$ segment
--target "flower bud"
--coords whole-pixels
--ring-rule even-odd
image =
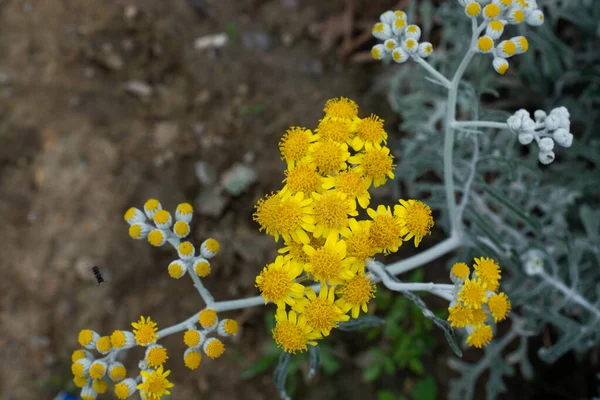
[[[542,110],[536,110],[534,114],[534,117],[537,122],[542,122],[547,116],[546,112]]]
[[[555,156],[554,152],[550,151],[551,152],[544,152],[540,151],[539,155],[538,153],[538,158],[541,163],[545,165],[547,165],[553,162],[555,158]]]
[[[533,141],[534,137],[533,133],[519,133],[518,138],[519,142],[523,145],[527,145],[531,143]]]
[[[540,139],[538,146],[539,144],[540,151],[545,153],[550,152],[553,150],[554,146],[554,142],[551,138],[547,137]]]
[[[547,129],[552,131],[558,128],[560,124],[560,116],[552,113],[545,119],[545,125]]]

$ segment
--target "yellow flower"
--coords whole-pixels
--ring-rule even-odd
[[[317,135],[318,140],[332,140],[336,142],[342,143],[344,142],[349,144],[352,136],[352,124],[351,120],[343,119],[337,119],[329,117],[326,117],[320,120],[318,127],[315,131]]]
[[[340,240],[337,234],[333,233],[328,236],[324,245],[320,248],[316,249],[309,245],[304,245],[304,251],[308,254],[309,258],[308,263],[304,265],[304,269],[315,280],[322,283],[339,284],[344,278],[353,275],[350,271],[354,259],[347,257],[345,241]]]
[[[214,327],[217,324],[218,320],[217,312],[214,309],[206,308],[202,310],[201,310],[198,315],[198,320],[201,326],[206,329]]]
[[[485,299],[486,287],[484,283],[480,280],[476,279],[471,280],[467,278],[464,283],[458,295],[458,299],[465,305],[472,308],[481,308],[483,303],[485,303]]]
[[[277,250],[279,254],[284,254],[284,257],[286,260],[295,261],[303,265],[308,262],[309,258],[308,254],[303,250],[304,244],[291,241],[284,241],[285,246]],[[316,249],[322,247],[325,242],[326,238],[317,238],[311,237],[309,245]]]
[[[388,136],[383,127],[384,121],[375,115],[370,115],[372,116],[361,119],[357,124],[357,131],[356,135],[352,141],[352,146],[355,151],[359,151],[364,147],[367,151],[372,149],[375,144],[387,143],[387,138]]]
[[[492,295],[488,300],[487,304],[494,319],[494,322],[502,321],[506,318],[511,309],[511,304],[509,298],[502,291],[501,293]]]
[[[470,324],[474,327],[476,327],[482,325],[486,322],[488,315],[483,309],[484,308],[480,308],[476,309],[472,309],[472,316]]]
[[[349,216],[357,216],[356,203],[344,197],[336,191],[329,191],[321,195],[316,193],[311,194],[313,198],[315,229],[313,233],[315,238],[326,237],[331,233],[340,234],[347,236],[349,233],[348,223],[349,225]]]
[[[369,187],[369,182],[362,175],[362,174],[354,169],[349,169],[332,176],[325,177],[322,185],[324,189],[331,189],[333,188],[342,195],[342,198],[347,198],[355,203],[358,200],[359,205],[364,209],[366,209],[370,202],[370,195],[368,191]],[[353,208],[357,208],[355,204]]]
[[[499,281],[501,277],[499,265],[495,263],[494,259],[481,257],[482,258],[474,258],[475,262],[474,269],[477,274],[477,276],[482,282],[486,284],[486,289],[493,291],[497,290],[499,286]]]
[[[335,302],[342,310],[345,314],[350,310],[352,318],[358,318],[361,308],[363,312],[367,312],[370,299],[375,297],[376,287],[370,276],[365,275],[364,270],[360,270],[353,277],[347,280],[336,290],[340,298]]]
[[[401,237],[403,228],[400,220],[393,216],[389,206],[379,205],[376,211],[370,208],[367,211],[368,215],[372,218],[373,222],[370,228],[370,237],[373,244],[379,251],[383,251],[385,255],[397,251],[402,244],[402,239]]]
[[[472,310],[468,307],[461,304],[457,304],[453,307],[448,308],[449,313],[448,320],[450,323],[451,327],[463,328],[470,324],[472,317]]]
[[[306,244],[310,242],[310,238],[306,232],[310,232],[314,231],[314,221],[312,203],[312,198],[305,197],[303,193],[297,193],[294,195],[284,199],[276,195],[272,195],[260,200],[256,206],[256,211],[253,217],[261,226],[260,230],[266,230],[267,234],[274,236],[277,242],[281,236],[287,241],[292,240]]]
[[[487,345],[491,341],[492,335],[492,331],[490,325],[482,325],[477,328],[469,335],[467,339],[467,343],[471,346],[478,348],[482,348],[482,347]]]
[[[152,368],[156,368],[160,366],[165,363],[168,358],[167,352],[165,348],[161,345],[150,345],[146,351],[145,358],[148,366]]]
[[[197,369],[199,367],[202,357],[201,353],[198,351],[192,348],[188,348],[184,353],[184,364],[188,369],[193,370]]]
[[[339,143],[332,140],[323,140],[311,144],[310,153],[311,161],[315,164],[318,171],[323,174],[335,173],[347,169],[346,161],[350,158],[350,153],[348,150],[348,145],[345,143]]]
[[[465,279],[469,276],[470,272],[470,270],[469,266],[465,263],[461,262],[457,262],[452,266],[451,273],[456,277],[460,279]]]
[[[353,273],[364,267],[367,260],[376,254],[376,248],[370,236],[371,221],[357,221],[354,219],[350,219],[349,227],[350,229],[350,233],[346,238],[347,255],[355,259],[353,266]]]
[[[346,119],[352,119],[358,116],[358,106],[353,100],[343,97],[338,98],[328,99],[323,110],[326,114],[326,116],[335,118]]]
[[[294,305],[297,299],[303,297],[304,286],[294,281],[302,272],[302,265],[295,261],[287,260],[282,256],[277,256],[274,263],[268,264],[256,278],[256,287],[260,290],[260,294],[265,300],[265,304],[270,301],[276,304],[278,308],[285,308],[285,304]]]
[[[425,235],[430,234],[431,229],[434,225],[434,221],[432,216],[430,207],[422,202],[417,200],[404,200],[400,199],[400,205],[394,206],[394,215],[402,221],[403,225],[401,233],[404,241],[408,241],[414,237],[415,248],[418,246]]]
[[[133,331],[135,338],[136,343],[141,346],[147,346],[150,344],[155,342],[158,337],[156,333],[157,331],[157,324],[150,319],[149,316],[146,320],[142,315],[139,321],[131,324],[134,329]]]
[[[285,185],[280,193],[284,198],[290,195],[293,195],[300,192],[309,195],[314,192],[322,192],[323,179],[322,175],[318,173],[313,163],[306,162],[302,162],[295,165],[296,166],[285,171],[286,178],[284,180]]]
[[[366,150],[349,158],[348,161],[351,164],[356,164],[356,171],[364,175],[369,185],[373,184],[375,188],[384,184],[388,178],[393,179],[394,175],[393,171],[395,167],[393,163],[393,157],[390,153],[390,149],[386,147],[383,147],[376,143],[370,150]]]
[[[219,339],[215,338],[210,338],[206,340],[203,346],[204,351],[207,356],[213,359],[218,358],[223,354],[225,350],[225,346]]]
[[[149,371],[141,371],[142,381],[136,388],[140,391],[143,398],[150,400],[160,400],[165,395],[169,395],[170,393],[169,389],[175,385],[168,381],[166,377],[170,374],[169,370],[163,372],[163,367],[161,366],[155,370]]]
[[[306,290],[306,294],[308,301],[300,303],[294,309],[307,319],[307,325],[324,336],[328,336],[332,328],[337,328],[340,321],[349,321],[349,316],[345,315],[339,307],[334,304],[335,298],[334,290],[326,285],[322,285],[318,297],[310,286]]]
[[[279,147],[283,158],[287,163],[288,167],[294,167],[295,163],[304,158],[307,154],[311,143],[316,140],[315,134],[314,136],[311,131],[305,128],[299,127],[292,127],[286,131],[279,143]]]
[[[278,346],[286,352],[294,354],[298,351],[302,352],[306,350],[308,345],[314,346],[318,343],[314,340],[321,339],[321,335],[313,330],[307,323],[306,317],[299,315],[293,310],[288,313],[282,308],[278,308],[276,314],[276,325],[272,332],[273,338]]]

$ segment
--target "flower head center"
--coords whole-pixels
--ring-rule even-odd
[[[336,310],[336,306],[325,299],[318,297],[308,303],[305,309],[304,314],[307,319],[308,325],[318,330],[326,330],[328,331],[337,326],[337,319],[340,313]]]
[[[387,135],[383,127],[384,121],[377,116],[371,115],[370,117],[364,118],[358,123],[357,130],[357,135],[365,141],[370,142],[374,142],[379,143],[383,140],[384,141],[387,139]]]
[[[361,174],[352,170],[343,171],[338,174],[335,179],[336,186],[336,190],[340,192],[351,196],[356,197],[360,194],[366,190],[366,183]]]
[[[340,145],[340,144],[331,140],[328,140],[320,142],[314,144],[312,150],[312,158],[314,163],[319,171],[326,174],[339,171],[339,170],[343,169],[344,160],[344,150]]]
[[[327,101],[323,110],[328,116],[351,119],[357,116],[358,110],[358,106],[355,102],[348,98],[340,97],[339,99],[337,98],[331,99]],[[374,29],[378,32],[382,32],[385,28],[384,24],[376,24]]]
[[[276,344],[284,349],[284,351],[295,354],[298,351],[302,351],[307,349],[307,339],[302,329],[294,323],[289,321],[278,321],[272,332]]]
[[[373,178],[384,176],[392,171],[393,167],[393,160],[391,155],[387,153],[382,149],[375,148],[371,150],[366,152],[363,159],[361,164],[364,170],[364,174],[368,177]]]
[[[321,223],[325,228],[341,228],[346,226],[348,222],[348,205],[345,201],[341,201],[339,197],[328,192],[315,202],[314,216],[317,223]]]
[[[307,154],[311,140],[311,133],[304,128],[298,127],[291,127],[284,135],[279,144],[279,147],[283,157],[288,161],[296,161],[302,158]]]
[[[320,187],[322,178],[314,168],[308,165],[299,165],[294,168],[286,172],[287,176],[286,183],[293,193],[299,193],[297,192],[307,193],[316,192]]]
[[[376,289],[375,285],[368,276],[360,275],[356,275],[345,283],[342,287],[340,291],[341,298],[345,301],[356,306],[361,306],[368,303],[370,299],[375,297],[374,293]]]
[[[336,142],[344,142],[349,139],[351,131],[350,127],[350,123],[348,120],[334,119],[326,119],[321,120],[316,131],[319,135],[321,140],[332,140]]]
[[[284,269],[263,269],[259,276],[262,278],[262,282],[257,285],[261,292],[261,296],[268,300],[274,301],[282,299],[287,296],[291,288],[292,281],[291,283],[289,275]]]
[[[339,255],[327,247],[323,247],[316,250],[316,252],[310,256],[310,262],[313,266],[312,273],[317,281],[322,282],[338,278],[342,268],[342,261]]]

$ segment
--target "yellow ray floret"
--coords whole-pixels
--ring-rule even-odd
[[[333,288],[326,285],[321,285],[320,292],[317,296],[312,288],[307,288],[306,291],[307,300],[298,304],[295,310],[305,317],[309,326],[315,331],[320,333],[324,336],[329,336],[331,329],[338,327],[339,322],[348,321],[350,317],[343,312],[338,306],[334,304],[335,296]]]
[[[402,222],[392,214],[390,207],[379,205],[376,211],[370,208],[366,210],[373,223],[370,228],[370,237],[374,246],[385,254],[397,251],[402,244]]]
[[[321,338],[320,334],[312,329],[307,323],[306,317],[297,314],[295,311],[290,311],[287,314],[284,308],[279,308],[276,313],[276,325],[272,332],[273,338],[278,346],[282,348],[286,352],[294,354],[299,351],[301,352],[307,350],[308,345],[316,346],[316,340]]]
[[[316,249],[309,245],[304,245],[304,251],[308,254],[309,258],[308,262],[304,266],[304,270],[315,280],[322,283],[338,284],[342,282],[344,278],[352,275],[351,269],[354,259],[347,257],[345,241],[339,239],[337,234],[333,233],[328,236],[324,245],[320,248]]]
[[[359,270],[357,274],[354,275],[335,290],[339,297],[336,303],[342,310],[344,313],[351,312],[351,318],[358,318],[360,311],[367,312],[370,300],[375,297],[376,287],[370,276],[365,275],[364,270]]]
[[[423,237],[431,233],[431,229],[434,225],[434,221],[432,216],[430,207],[422,202],[417,200],[404,200],[400,199],[400,205],[394,206],[394,215],[399,218],[403,225],[401,233],[404,241],[410,241],[414,236],[415,247],[418,247]]]
[[[304,291],[304,286],[295,282],[296,278],[302,273],[302,265],[298,262],[286,259],[282,256],[277,256],[274,263],[265,266],[261,272],[256,278],[256,287],[260,290],[260,294],[265,300],[265,304],[270,301],[276,304],[278,308],[285,308],[285,304],[294,305],[297,299],[302,298]]]
[[[175,385],[168,381],[167,377],[171,372],[168,370],[163,372],[163,367],[161,366],[155,370],[149,371],[141,371],[142,381],[137,387],[143,398],[150,400],[160,400],[165,395],[169,395],[170,393],[169,389]]]
[[[157,331],[157,324],[150,319],[149,316],[146,320],[142,315],[139,321],[131,324],[134,329],[133,333],[137,344],[143,346],[147,346],[155,342],[158,337],[156,333]]]
[[[370,185],[373,184],[375,188],[382,185],[389,179],[393,179],[394,175],[393,171],[395,167],[393,163],[393,157],[390,153],[390,149],[377,144],[376,144],[370,149],[352,156],[348,159],[348,163],[356,165],[356,171],[362,174]]]

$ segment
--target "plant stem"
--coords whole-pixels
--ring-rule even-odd
[[[439,84],[449,89],[452,83],[444,76],[433,67],[426,61],[417,55],[412,55],[412,59],[420,65],[432,75],[435,77]]]
[[[556,289],[562,292],[568,300],[571,300],[584,308],[594,314],[596,318],[600,318],[600,310],[594,306],[577,292],[570,288],[560,281],[549,275],[544,272],[543,271],[540,275],[544,281]]]
[[[456,121],[451,125],[455,128],[474,128],[478,127],[483,128],[489,128],[508,129],[508,123],[489,121]]]
[[[456,249],[463,243],[458,235],[453,235],[432,247],[418,254],[398,262],[386,266],[386,270],[393,275],[399,275],[408,271],[412,270]]]

